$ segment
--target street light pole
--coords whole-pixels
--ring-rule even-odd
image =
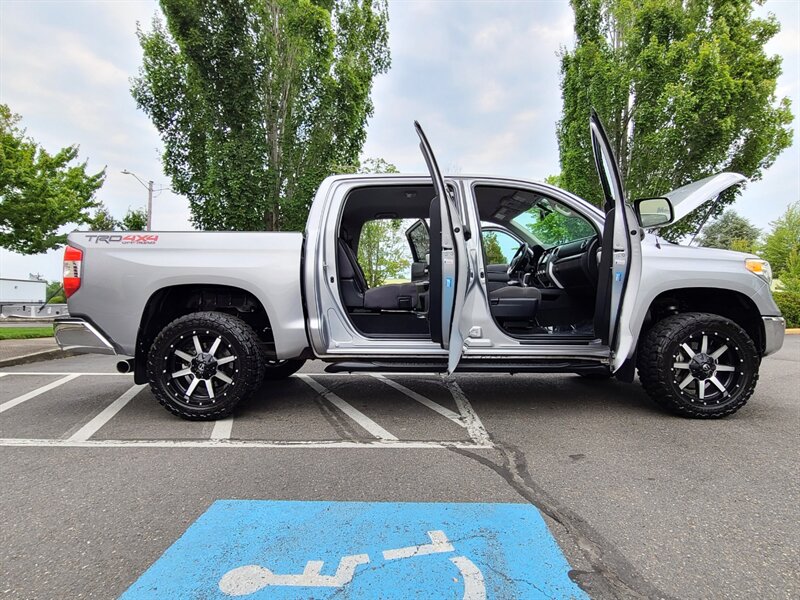
[[[153,189],[153,181],[149,179],[148,184],[148,200],[147,211],[146,230],[151,232],[152,228],[152,211]]]

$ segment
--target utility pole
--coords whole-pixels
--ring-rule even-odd
[[[154,183],[151,179],[146,183],[138,176],[136,174],[125,169],[121,173],[135,177],[139,182],[142,185],[148,190],[148,195],[146,221],[146,231],[152,231],[152,206],[154,187]],[[161,188],[160,191],[165,188]]]
[[[148,198],[147,211],[146,230],[151,232],[152,228],[152,211],[153,189],[153,181],[149,179],[148,184]]]

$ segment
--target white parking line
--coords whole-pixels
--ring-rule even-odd
[[[0,373],[0,376],[7,375],[41,376],[63,376],[73,374],[77,375],[96,376],[126,376],[131,377],[132,373],[104,372],[85,372],[81,373],[67,372],[56,372],[16,371],[7,371]]]
[[[323,397],[352,419],[368,432],[378,439],[386,441],[398,441],[398,438],[390,433],[374,421],[351,405],[307,375],[301,374],[297,376]]]
[[[134,385],[87,423],[69,438],[70,441],[86,441],[121,410],[145,385]]]
[[[0,405],[0,413],[4,412],[24,402],[60,386],[80,376],[80,374],[70,374],[65,377],[40,387],[6,402]]]
[[[312,449],[316,448],[345,449],[361,448],[378,449],[444,449],[453,448],[476,449],[494,449],[494,444],[480,445],[470,442],[393,441],[389,440],[359,441],[346,441],[342,440],[326,441],[270,441],[248,440],[96,440],[74,441],[67,439],[0,438],[0,447],[67,447],[100,448],[104,447],[127,448],[139,447],[144,448],[279,448],[286,449],[295,448]]]
[[[442,377],[445,386],[449,389],[458,408],[465,420],[467,432],[477,445],[493,445],[488,432],[483,425],[480,419],[456,381],[451,378]]]
[[[465,418],[457,413],[447,408],[388,378],[381,374],[375,373],[371,373],[372,376],[412,399],[420,403],[452,421],[458,425],[465,428],[467,427]]]
[[[234,418],[232,416],[215,421],[210,437],[211,440],[228,440],[231,436]]]

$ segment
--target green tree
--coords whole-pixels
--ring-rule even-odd
[[[370,288],[384,284],[386,280],[404,276],[411,263],[410,247],[402,231],[403,221],[399,219],[376,219],[364,223],[359,240],[357,258]],[[367,158],[355,165],[342,165],[337,168],[337,172],[346,173],[398,173],[397,167],[381,158]]]
[[[787,259],[786,265],[781,272],[779,278],[782,285],[782,289],[787,292],[800,296],[800,250],[793,248]]]
[[[105,169],[93,175],[86,174],[87,163],[73,164],[78,154],[78,145],[68,146],[52,155],[27,136],[25,130],[19,127],[20,116],[12,113],[7,105],[0,104],[0,247],[23,254],[42,253],[66,242],[66,235],[58,232],[64,225],[88,223],[90,217],[87,211],[99,205],[94,199],[96,191],[104,184]]]
[[[765,243],[761,250],[761,256],[769,261],[775,275],[783,280],[784,272],[792,268],[797,263],[789,263],[792,255],[800,254],[800,200],[788,206],[784,214],[770,224],[772,229],[765,239]]]
[[[365,223],[360,234],[358,249],[358,260],[370,288],[382,285],[389,279],[399,278],[404,276],[411,263],[409,246],[401,230],[403,222],[399,219],[377,219]]]
[[[739,215],[734,211],[729,209],[712,222],[705,226],[698,240],[701,246],[748,252],[753,252],[757,246],[760,230],[747,219]]]
[[[57,304],[65,302],[63,294],[63,285],[61,281],[53,281],[47,283],[46,292],[46,303],[50,303]]]
[[[384,0],[159,0],[167,24],[155,17],[150,31],[138,31],[144,62],[132,85],[133,98],[154,122],[164,143],[163,163],[175,190],[189,199],[193,223],[201,229],[258,230],[303,230],[310,202],[320,182],[339,165],[356,164],[365,136],[366,121],[374,111],[370,96],[374,76],[389,69],[387,8]]]
[[[135,210],[129,208],[121,223],[123,229],[133,231],[145,231],[147,224],[147,211],[144,209]]]
[[[509,259],[506,258],[498,241],[496,233],[490,231],[485,233],[483,236],[483,246],[486,262],[488,264],[507,264]]]
[[[781,57],[767,55],[763,47],[780,29],[774,15],[766,19],[753,18],[751,0],[571,0],[575,16],[576,48],[561,55],[563,111],[558,127],[562,186],[584,198],[601,205],[602,195],[593,163],[587,125],[591,107],[595,107],[603,119],[631,197],[656,196],[706,176],[729,169],[757,180],[791,142],[791,115],[789,99],[775,97],[776,81],[781,72]],[[707,209],[703,208],[664,233],[673,240],[696,229]],[[713,210],[717,215],[736,198],[737,189],[724,194]]]
[[[89,230],[94,231],[111,231],[119,229],[120,224],[113,216],[107,207],[100,205],[92,217],[88,220]]]
[[[143,209],[136,210],[129,208],[127,212],[121,221],[116,220],[108,208],[101,204],[100,206],[88,221],[89,229],[93,231],[110,231],[119,230],[142,231],[146,230],[147,218],[147,211]]]

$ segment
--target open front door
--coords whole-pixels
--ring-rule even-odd
[[[467,270],[466,251],[463,233],[464,229],[452,197],[446,186],[429,143],[419,123],[415,121],[415,128],[420,140],[420,148],[426,162],[433,183],[435,194],[430,207],[430,289],[428,318],[432,340],[441,344],[443,348],[449,350],[448,372],[453,373],[460,359],[463,351],[463,337],[458,327],[465,297]]]
[[[634,340],[627,327],[623,327],[626,301],[629,309],[635,298],[635,286],[641,275],[641,232],[633,211],[627,202],[622,178],[610,143],[597,114],[592,110],[590,129],[594,158],[604,195],[604,207],[606,218],[603,234],[594,327],[596,333],[612,350],[611,371],[616,371],[626,360]],[[634,286],[628,285],[633,280]]]

